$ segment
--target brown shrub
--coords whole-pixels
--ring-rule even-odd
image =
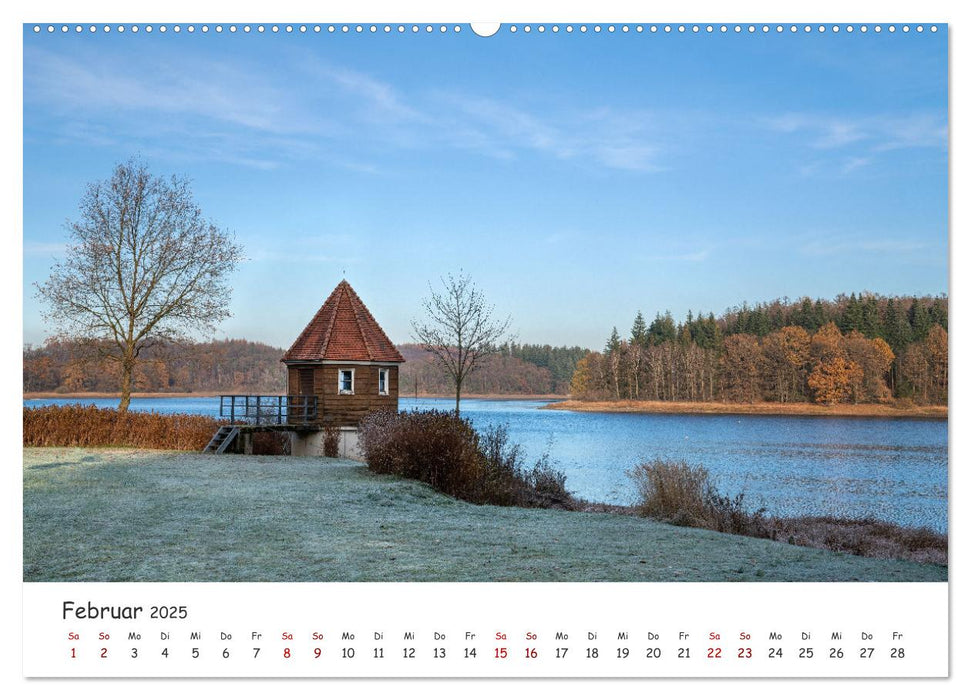
[[[524,478],[528,487],[525,494],[531,505],[546,508],[559,508],[569,510],[580,510],[580,505],[565,488],[566,475],[555,469],[548,452],[541,456],[532,469],[524,473]]]
[[[718,492],[704,467],[689,465],[683,462],[666,462],[661,459],[636,466],[629,474],[634,480],[640,499],[636,507],[638,514],[678,525],[708,529],[727,533],[761,537],[767,536],[763,511],[748,512],[744,506],[744,494],[728,497]]]
[[[323,428],[324,437],[323,444],[324,456],[331,458],[335,458],[339,457],[341,432],[339,427],[335,426],[327,426]]]
[[[401,414],[380,413],[366,418],[362,423],[360,433],[361,447],[370,469],[379,473],[392,474],[425,482],[440,491],[476,503],[483,502],[484,471],[478,444],[478,437],[469,421],[447,412],[433,411],[415,411]]]
[[[658,459],[651,462],[638,465],[628,474],[634,481],[640,499],[636,507],[640,515],[676,524],[694,527],[703,527],[706,520],[705,505],[705,493],[708,483],[708,472],[702,467],[693,467],[683,462],[666,462]]]
[[[152,412],[120,412],[114,409],[75,405],[47,406],[23,409],[23,446],[120,447],[198,451],[203,449],[223,422],[208,416],[184,414],[163,414]]]
[[[362,450],[370,470],[423,481],[442,492],[473,503],[509,506],[573,508],[573,502],[565,488],[565,476],[554,470],[545,455],[531,472],[523,468],[521,446],[509,442],[506,426],[497,426],[477,434],[469,420],[444,411],[415,411],[397,414],[384,412],[370,414],[361,424],[359,437]]]

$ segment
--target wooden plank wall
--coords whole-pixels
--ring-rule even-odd
[[[320,422],[331,425],[348,426],[357,425],[364,416],[374,410],[388,410],[397,411],[399,390],[398,366],[389,367],[389,395],[378,395],[378,371],[381,367],[374,365],[324,365],[314,367],[314,392],[318,399],[318,415]],[[339,371],[343,369],[354,369],[354,395],[339,394],[338,383]],[[288,391],[292,394],[299,394],[299,366],[290,366],[288,373]]]

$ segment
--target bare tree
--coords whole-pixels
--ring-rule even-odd
[[[49,279],[37,288],[39,297],[49,306],[45,317],[65,336],[117,363],[120,370],[120,411],[127,411],[133,386],[133,376],[142,350],[162,341],[177,342],[187,339],[192,332],[213,331],[218,323],[229,316],[230,289],[226,280],[242,257],[231,235],[204,218],[194,200],[187,179],[174,176],[168,179],[152,176],[143,164],[133,160],[116,166],[110,179],[89,184],[80,204],[78,220],[68,223],[69,241],[65,259],[54,264]]]
[[[443,292],[436,292],[429,283],[430,296],[422,301],[427,317],[423,322],[412,320],[413,338],[433,355],[450,377],[455,387],[455,411],[458,416],[463,381],[476,369],[478,361],[485,356],[494,353],[510,326],[511,317],[501,321],[493,319],[494,307],[487,304],[482,294],[475,286],[470,277],[460,273],[458,278],[450,274],[442,280]]]

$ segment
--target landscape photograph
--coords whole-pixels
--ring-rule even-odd
[[[948,237],[948,35],[943,24],[892,32],[874,25],[688,27],[642,24],[520,24],[477,32],[470,25],[146,24],[23,26],[23,581],[401,582],[948,581],[949,242]]]

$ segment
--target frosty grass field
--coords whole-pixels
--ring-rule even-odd
[[[671,526],[631,516],[471,505],[446,497],[419,483],[371,474],[360,463],[316,458],[232,456],[112,449],[32,448],[24,449],[24,581],[813,581],[946,581],[948,567],[864,558],[762,540]]]

